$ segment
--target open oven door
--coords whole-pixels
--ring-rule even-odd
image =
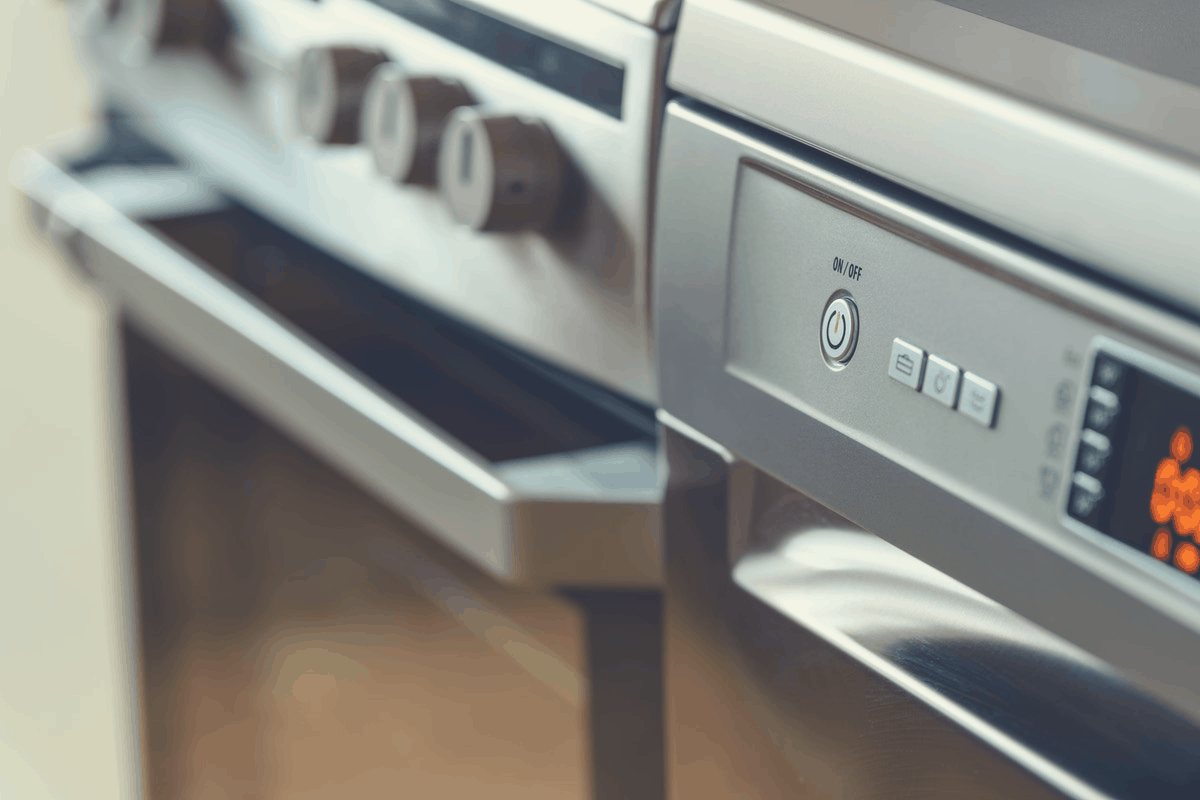
[[[657,797],[663,794],[659,613],[661,491],[654,420],[650,409],[550,366],[382,285],[217,190],[201,173],[124,130],[118,115],[71,156],[27,152],[15,167],[14,182],[29,201],[35,224],[57,248],[108,297],[121,324],[127,354],[148,342],[339,471],[372,498],[416,526],[444,558],[437,564],[392,541],[374,541],[368,557],[392,571],[416,573],[435,601],[540,679],[555,680],[554,655],[534,641],[496,634],[522,628],[495,616],[495,605],[473,601],[453,576],[459,561],[507,589],[564,592],[582,611],[587,666],[578,680],[556,688],[587,709],[592,793],[598,797]]]

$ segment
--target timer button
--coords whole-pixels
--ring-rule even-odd
[[[987,428],[991,428],[994,423],[997,404],[999,397],[999,388],[993,383],[972,372],[967,371],[963,376],[961,393],[958,409],[960,413]]]
[[[1119,393],[1124,385],[1126,369],[1123,364],[1102,353],[1097,353],[1092,375],[1092,383],[1115,393]]]
[[[297,76],[297,121],[300,132],[320,143],[337,144],[353,144],[359,140],[359,127],[363,99],[369,77],[374,69],[389,60],[381,51],[346,47],[323,47],[306,50],[300,58]]]
[[[403,183],[430,185],[435,182],[438,148],[447,117],[458,107],[473,105],[475,101],[463,84],[451,79],[429,76],[410,76],[397,64],[390,63],[379,66],[372,74],[363,103],[362,134],[372,154],[377,171],[392,180]]]
[[[1101,482],[1094,477],[1076,471],[1073,478],[1068,506],[1069,513],[1074,518],[1095,527],[1098,521],[1101,502],[1104,496],[1104,491]]]
[[[938,356],[931,354],[928,358],[925,375],[922,387],[922,393],[941,404],[949,408],[954,408],[957,401],[961,375],[961,371],[958,366]]]
[[[1102,478],[1104,470],[1112,453],[1112,447],[1109,439],[1093,430],[1084,430],[1081,434],[1076,469],[1093,477]]]
[[[1120,403],[1116,394],[1111,391],[1100,386],[1092,386],[1089,391],[1088,405],[1085,414],[1085,426],[1099,433],[1110,436],[1114,428],[1120,412]]]
[[[449,118],[439,146],[438,165],[438,186],[452,214],[459,222],[481,231],[541,230],[550,227],[558,215],[566,186],[569,166],[566,156],[548,127],[538,120],[512,116],[486,116],[470,106],[457,108]]]
[[[841,294],[836,296],[828,302],[823,313],[819,332],[821,349],[826,362],[835,369],[839,369],[851,360],[856,348],[859,330],[857,306],[849,295]]]

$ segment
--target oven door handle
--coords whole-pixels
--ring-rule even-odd
[[[643,442],[494,465],[343,365],[316,343],[129,217],[115,198],[136,198],[139,192],[95,191],[38,153],[26,151],[14,166],[14,182],[30,203],[35,224],[88,274],[94,276],[120,311],[183,360],[355,479],[390,507],[414,519],[437,538],[502,581],[524,585],[645,586],[657,584],[660,572],[659,529],[661,491],[654,449]],[[185,208],[208,193],[203,181],[180,170],[175,183],[192,187],[175,193]],[[634,476],[615,488],[604,478],[615,466]]]

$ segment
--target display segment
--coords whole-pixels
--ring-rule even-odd
[[[1196,452],[1196,435],[1200,435],[1200,396],[1103,352],[1097,354],[1077,453],[1075,471],[1068,503],[1068,514],[1094,528],[1188,574],[1200,577],[1200,456]]]

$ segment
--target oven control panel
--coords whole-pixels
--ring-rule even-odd
[[[375,277],[562,366],[644,400],[655,399],[648,308],[650,210],[669,36],[665,2],[623,3],[616,9],[583,0],[472,0],[95,0],[75,6],[77,33],[98,93],[133,117],[156,144],[208,170],[225,191]]]
[[[656,338],[662,406],[667,416],[920,559],[1135,676],[1153,676],[1143,685],[1200,720],[1200,697],[1185,666],[1200,661],[1200,554],[1200,464],[1194,454],[1200,429],[1200,324],[1091,278],[1086,269],[822,153],[687,101],[674,101],[665,125],[655,257]]]

